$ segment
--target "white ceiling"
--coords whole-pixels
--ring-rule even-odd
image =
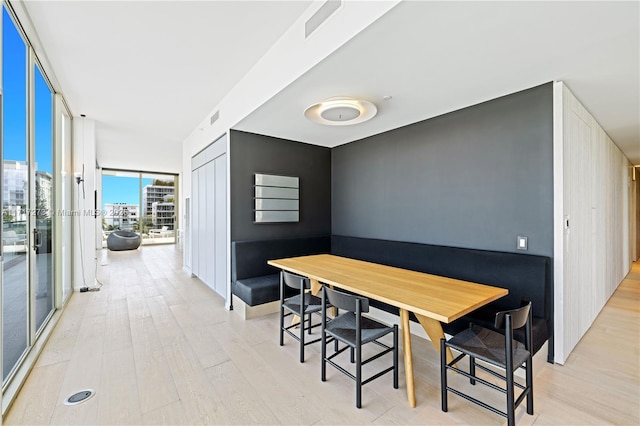
[[[640,164],[640,39],[638,2],[411,2],[400,4],[234,127],[238,129],[327,146],[335,146],[554,80],[564,80],[633,163]],[[72,112],[96,120],[98,151],[103,167],[135,168],[144,154],[145,170],[169,170],[155,157],[181,157],[181,142],[308,7],[311,1],[138,1],[28,1],[24,4]],[[368,122],[349,127],[326,127],[306,121],[302,113],[308,105],[338,94],[365,98],[378,105],[378,116]]]
[[[167,158],[174,164],[181,166],[181,143],[200,122],[308,7],[311,1],[28,1],[23,3],[32,21],[57,81],[74,115],[84,114],[95,121],[100,166],[139,169],[143,163],[144,170],[163,170]]]
[[[640,11],[638,2],[403,2],[238,124],[237,129],[332,147],[555,80],[563,80],[634,164],[640,164]],[[379,114],[371,121],[351,126],[325,126],[307,121],[303,115],[304,108],[331,96],[353,96],[375,102]],[[382,100],[388,94],[392,100]]]

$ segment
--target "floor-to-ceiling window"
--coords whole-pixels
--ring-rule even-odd
[[[103,170],[102,179],[102,186],[103,214],[102,218],[103,238],[103,246],[106,241],[106,239],[110,233],[116,230],[137,231],[140,225],[140,218],[139,173],[135,172],[121,171]]]
[[[53,254],[54,250],[53,235],[54,198],[53,193],[53,94],[44,77],[38,64],[33,64],[34,75],[33,90],[33,129],[34,141],[32,145],[32,163],[35,170],[34,195],[33,204],[35,208],[31,217],[33,222],[35,262],[32,272],[34,290],[30,296],[34,298],[35,330],[39,331],[54,307]]]
[[[144,172],[103,169],[102,174],[102,213],[103,247],[107,246],[106,242],[110,233],[117,230],[132,231],[142,236],[142,244],[176,243],[176,220],[177,216],[176,207],[176,175]]]
[[[37,56],[22,32],[9,6],[3,2],[2,11],[1,53],[2,57],[1,81],[2,95],[1,121],[2,185],[2,267],[1,294],[2,316],[2,378],[3,392],[11,387],[11,395],[20,385],[20,381],[35,360],[30,351],[41,336],[54,312],[69,298],[71,286],[70,279],[71,259],[70,246],[71,226],[66,226],[57,218],[67,216],[71,201],[69,167],[71,160],[71,116],[60,94],[56,95]],[[69,282],[66,286],[61,285],[65,276]],[[60,253],[59,247],[64,247],[67,255]]]
[[[30,235],[28,230],[29,186],[29,166],[27,154],[28,138],[28,47],[4,6],[2,12],[2,76],[3,98],[2,118],[3,162],[3,186],[2,203],[3,207],[2,228],[3,271],[2,280],[2,318],[3,382],[7,377],[16,366],[29,345],[29,290],[28,283]]]
[[[177,203],[175,203],[176,195],[176,176],[172,175],[164,175],[152,173],[141,173],[142,188],[141,192],[143,223],[142,230],[143,234],[143,243],[150,244],[162,242],[175,242],[176,236],[176,213]]]

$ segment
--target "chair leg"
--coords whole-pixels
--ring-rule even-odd
[[[300,330],[299,342],[300,346],[299,352],[300,350],[300,363],[304,363],[304,355],[305,339],[304,341],[305,322],[304,315],[300,314],[300,322],[299,326]]]
[[[393,355],[393,363],[394,367],[393,376],[393,381],[394,389],[398,389],[398,326],[394,324],[393,337],[393,342],[394,346]]]
[[[324,326],[323,328],[321,338],[321,381],[324,382],[326,381],[326,363],[327,341],[326,343],[327,336],[325,332],[324,331]]]
[[[284,342],[284,310],[281,306],[280,311],[280,316],[279,320],[280,324],[280,340],[279,342],[280,346],[283,346]]]
[[[514,378],[513,369],[509,369],[506,373],[506,385],[507,407],[507,420],[508,426],[515,426],[515,406],[514,383]]]
[[[530,416],[534,414],[533,396],[533,383],[532,360],[531,355],[526,362],[526,387],[528,390],[528,394],[526,398],[526,402],[527,412]]]
[[[475,377],[476,371],[475,357],[469,356],[469,372],[471,376]],[[475,385],[476,381],[474,380],[476,379],[470,378],[470,383],[471,385]]]
[[[352,346],[350,349],[350,362],[352,363],[356,362],[355,358],[354,349]]]
[[[357,346],[355,350],[356,374],[356,407],[361,409],[362,389],[362,377],[361,372],[362,374],[361,355],[361,346]]]
[[[311,327],[312,323],[312,319],[311,314],[308,314],[308,334],[310,335],[312,331]]]
[[[446,354],[446,343],[445,339],[440,339],[440,353],[441,383],[441,408],[443,412],[448,412],[447,387],[447,381]]]

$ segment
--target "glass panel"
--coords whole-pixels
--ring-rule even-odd
[[[143,224],[142,228],[143,244],[175,243],[175,220],[176,216],[175,207],[175,179],[174,175],[142,174],[142,212]]]
[[[102,218],[103,240],[102,247],[107,247],[106,242],[108,235],[115,230],[124,230],[139,233],[140,223],[140,180],[139,173],[104,170],[102,178],[102,186],[103,214]]]
[[[35,266],[33,284],[35,288],[35,308],[36,330],[40,329],[48,315],[53,309],[53,297],[54,293],[52,264],[53,258],[52,220],[54,208],[53,201],[53,127],[52,123],[53,113],[53,96],[38,66],[34,66],[35,112],[34,122],[35,126],[35,211],[36,247]]]
[[[27,226],[28,188],[27,135],[27,52],[26,45],[3,6],[2,11],[2,86],[4,90],[2,114],[3,150],[3,190],[2,245],[3,253],[2,304],[3,326],[2,330],[3,346],[3,382],[11,372],[28,346],[28,267],[27,254],[29,250]]]
[[[112,170],[103,170],[102,176],[103,242],[102,246],[107,247],[106,241],[109,234],[115,230],[121,229],[136,232],[142,236],[142,244],[175,243],[176,214],[175,209],[175,175],[165,175]]]

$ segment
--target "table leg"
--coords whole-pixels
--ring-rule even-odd
[[[440,353],[440,339],[445,337],[443,331],[441,322],[437,320],[421,315],[414,313],[417,318],[429,337],[437,352]],[[447,362],[451,362],[453,358],[450,348],[446,348],[447,356],[446,355]]]
[[[416,404],[414,382],[412,357],[411,338],[409,319],[409,312],[405,309],[400,309],[401,327],[403,342],[404,362],[406,381],[408,400],[410,407],[414,408]]]
[[[315,279],[311,279],[310,277],[310,284],[311,292],[312,294],[317,296],[320,292],[321,288],[321,285],[319,281]]]

